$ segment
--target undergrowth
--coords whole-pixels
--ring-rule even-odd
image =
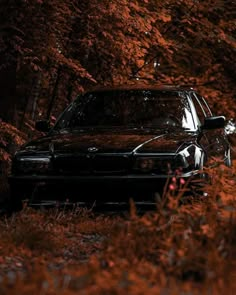
[[[9,218],[2,218],[0,222],[0,250],[1,266],[0,270],[1,288],[0,294],[19,294],[19,290],[24,294],[178,294],[234,294],[235,287],[236,245],[236,204],[235,200],[236,168],[236,162],[231,170],[221,165],[207,171],[211,178],[211,184],[206,186],[207,196],[199,198],[189,198],[187,203],[180,205],[181,194],[173,179],[163,199],[158,201],[155,211],[137,214],[135,205],[131,199],[130,213],[128,217],[115,215],[97,214],[92,211],[76,207],[72,210],[63,210],[55,209],[44,211],[35,210],[26,207],[23,211]],[[16,273],[13,281],[9,275],[9,271]]]

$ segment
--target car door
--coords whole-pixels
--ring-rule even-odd
[[[203,129],[205,118],[208,117],[213,117],[212,113],[208,105],[203,97],[193,91],[191,94],[192,101],[195,107],[197,115],[199,122],[198,121],[200,132],[199,143],[205,151],[206,155],[208,161],[213,158],[217,158],[218,159],[226,162],[229,155],[229,145],[226,136],[224,128],[210,129]]]

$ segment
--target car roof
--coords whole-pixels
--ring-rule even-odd
[[[127,84],[108,86],[98,86],[86,91],[88,93],[97,92],[122,91],[137,90],[141,90],[160,91],[191,91],[195,90],[190,86],[188,85],[184,85],[164,84],[143,84],[138,83],[134,84]]]

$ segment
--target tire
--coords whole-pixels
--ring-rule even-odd
[[[11,188],[8,200],[8,211],[11,213],[22,211],[23,207],[22,199],[19,197],[20,191],[16,189],[16,190]]]
[[[0,197],[0,215],[10,215],[15,212],[21,211],[23,209],[23,205],[21,199],[20,199],[15,196],[14,195],[10,187],[6,182],[3,190],[1,190]]]

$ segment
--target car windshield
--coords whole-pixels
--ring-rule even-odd
[[[84,127],[107,127],[118,126],[122,127],[153,128],[171,127],[187,129],[194,129],[194,123],[190,107],[185,93],[176,91],[130,90],[117,90],[115,91],[101,91],[88,93],[80,97],[71,105],[67,109],[59,119],[55,125],[54,130],[67,129],[65,128],[75,129]]]

